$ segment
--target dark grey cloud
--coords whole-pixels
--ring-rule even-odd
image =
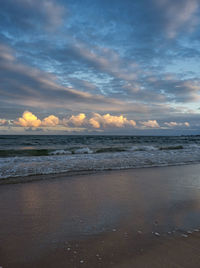
[[[19,104],[26,103],[31,106],[40,106],[44,104],[46,106],[62,106],[67,105],[73,106],[75,102],[78,106],[78,104],[83,103],[87,105],[91,104],[100,103],[104,104],[108,103],[112,103],[112,100],[107,100],[103,98],[103,96],[94,95],[82,92],[72,88],[65,87],[61,85],[55,76],[53,75],[28,66],[17,62],[13,53],[11,49],[5,46],[0,46],[0,75],[1,83],[0,88],[1,98],[1,102],[6,102],[8,103],[13,102]]]
[[[162,79],[157,79],[149,78],[147,81],[149,87],[156,92],[162,92],[166,95],[166,99],[169,101],[179,102],[181,103],[194,102],[198,102],[200,99],[200,80],[199,78],[187,79],[178,79],[178,77],[169,76],[165,75],[167,76],[160,78]]]
[[[49,0],[45,0],[41,1],[37,0],[28,0],[30,1],[22,0],[15,0],[14,2],[11,0],[1,1],[0,18],[0,23],[2,31],[8,34],[9,32],[15,35],[18,35],[22,33],[22,31],[26,31],[29,35],[33,33],[29,31],[45,29],[50,30],[55,29],[61,25],[63,21],[63,17],[65,13],[65,7],[60,5],[57,1]]]

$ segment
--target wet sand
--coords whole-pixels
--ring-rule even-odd
[[[0,185],[0,266],[7,268],[74,267],[154,267],[200,267],[200,234],[198,230],[200,226],[200,165],[190,165],[186,166],[179,166],[128,170],[104,172],[95,174],[74,176],[56,175],[47,176],[55,179],[36,181],[27,183]]]

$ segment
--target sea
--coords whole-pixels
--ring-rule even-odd
[[[82,171],[86,172],[122,169],[150,167],[176,165],[180,165],[194,163],[200,163],[200,135],[192,136],[122,136],[62,135],[0,135],[0,179],[12,177],[35,175],[39,174],[74,173]]]

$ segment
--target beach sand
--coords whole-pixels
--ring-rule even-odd
[[[200,165],[193,165],[138,169],[101,172],[95,174],[71,176],[62,175],[32,176],[31,180],[49,178],[54,178],[26,183],[0,185],[0,266],[6,268],[75,267],[135,267],[200,267],[200,223]],[[17,181],[25,181],[27,178],[18,178]]]

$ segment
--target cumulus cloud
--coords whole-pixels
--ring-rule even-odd
[[[12,120],[0,119],[0,127],[6,126],[10,126],[10,127],[14,126],[23,127],[26,129],[31,129],[36,130],[38,129],[43,130],[48,127],[57,130],[61,129],[64,131],[71,131],[79,129],[79,131],[88,130],[90,131],[95,129],[103,131],[101,130],[120,128],[139,128],[137,129],[160,128],[176,128],[180,127],[185,128],[190,128],[190,123],[186,121],[184,122],[179,122],[173,121],[167,122],[163,122],[161,127],[156,120],[140,121],[139,122],[140,125],[137,126],[135,121],[131,119],[127,119],[125,116],[121,115],[117,116],[117,115],[93,113],[90,117],[83,113],[80,113],[76,115],[72,115],[67,118],[59,118],[54,115],[50,115],[42,119],[37,117],[36,115],[29,111],[24,111],[21,117],[16,120]]]
[[[73,124],[75,126],[79,126],[83,125],[86,119],[86,115],[83,113],[81,113],[77,115],[73,115],[69,118],[68,123],[69,124]]]
[[[5,125],[6,125],[8,121],[5,119],[0,119],[0,126]]]
[[[100,122],[99,121],[99,117],[98,116],[94,116],[94,118],[90,118],[89,122],[92,126],[92,127],[96,128],[100,128],[101,126]]]
[[[28,111],[25,111],[22,116],[23,117],[18,118],[18,120],[13,122],[15,123],[15,124],[20,126],[27,127],[36,127],[36,128],[40,126],[41,124],[41,120],[36,117],[38,116],[36,116],[32,113]]]
[[[130,126],[134,127],[136,126],[136,122],[133,120],[129,120],[125,117],[122,115],[118,116],[114,116],[109,114],[101,115],[97,113],[95,113],[92,118],[89,119],[89,123],[95,128],[100,128],[101,126],[106,128],[107,127],[115,127],[122,128],[120,127]]]
[[[80,127],[87,124],[87,119],[85,114],[84,113],[80,113],[77,115],[72,115],[72,116],[68,118],[62,118],[64,119],[60,120],[60,124],[64,125],[65,126],[71,126]]]
[[[30,112],[29,111],[25,111],[22,116],[23,117],[18,118],[18,120],[14,121],[14,124],[18,125],[16,126],[28,127],[32,127],[37,128],[42,126],[47,127],[53,127],[58,125],[59,123],[59,118],[53,115],[51,115],[47,117],[42,120],[40,120],[37,116]]]
[[[59,124],[59,118],[53,115],[51,115],[43,119],[41,125],[44,126],[53,126],[51,127],[56,126]]]
[[[180,123],[172,121],[173,122],[165,122],[164,124],[169,127],[173,127],[182,126],[189,127],[190,125],[188,122]]]
[[[160,127],[157,121],[155,120],[149,120],[147,121],[140,121],[139,123],[145,127],[150,128],[159,128]]]
[[[69,126],[70,125],[78,127],[82,126],[83,127],[91,127],[96,129],[101,128],[114,127],[121,128],[127,126],[132,126],[132,127],[136,126],[136,124],[134,120],[129,120],[125,117],[122,115],[118,116],[114,116],[109,114],[101,115],[97,113],[94,113],[92,117],[85,117],[87,116],[83,113],[81,113],[77,115],[72,115],[69,119],[65,118],[62,121],[63,125]]]
[[[136,122],[134,120],[130,120],[123,116],[124,115],[116,116],[108,114],[102,115],[101,115],[97,113],[94,113],[92,117],[87,117],[84,113],[80,113],[77,115],[71,115],[71,117],[67,118],[60,119],[54,115],[51,115],[41,120],[37,116],[32,113],[28,111],[25,111],[21,117],[14,121],[14,124],[18,126],[27,127],[31,127],[35,128],[42,127],[55,127],[59,125],[61,126],[70,127],[78,127],[91,128],[91,127],[96,129],[101,128],[114,127],[120,128],[128,126],[132,127],[136,127]]]
[[[186,122],[183,124],[187,127],[189,127],[191,125],[187,122]]]

